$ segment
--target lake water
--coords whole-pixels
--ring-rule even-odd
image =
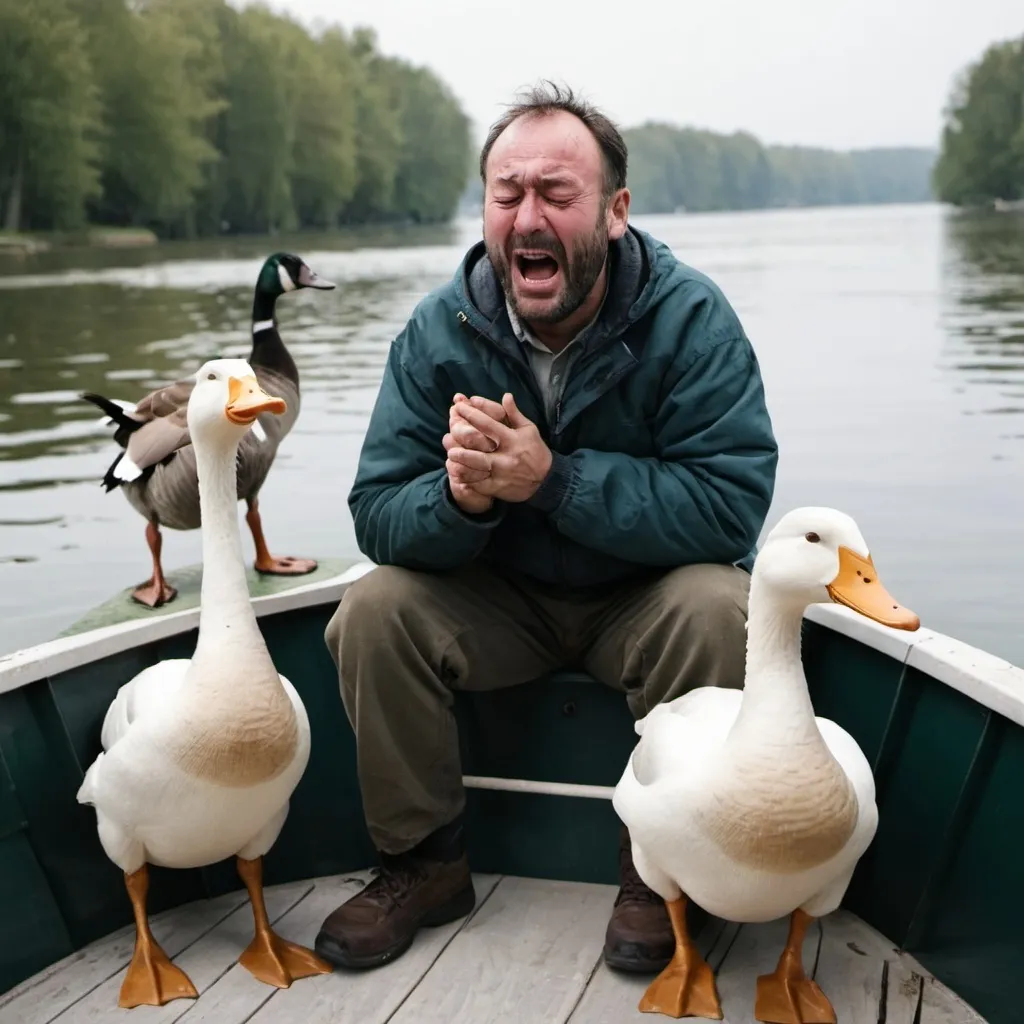
[[[883,582],[928,625],[1024,665],[1024,216],[1010,214],[966,215],[926,205],[647,217],[635,221],[671,245],[681,258],[717,279],[743,318],[760,358],[781,452],[776,498],[768,526],[795,504],[826,504],[853,514],[864,531]],[[86,389],[129,400],[194,370],[206,357],[246,353],[252,289],[263,257],[275,248],[296,251],[339,289],[286,296],[277,304],[282,333],[303,374],[303,414],[280,452],[260,502],[269,545],[276,554],[358,557],[346,498],[389,344],[420,296],[447,279],[480,229],[476,219],[437,229],[166,245],[144,250],[47,253],[28,258],[0,257],[0,653],[50,638],[89,608],[150,574],[143,522],[119,493],[105,494],[98,482],[117,451],[95,408],[76,397]],[[199,561],[200,535],[165,532],[165,568]]]

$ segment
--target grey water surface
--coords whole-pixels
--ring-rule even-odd
[[[1024,215],[960,213],[933,204],[639,217],[635,222],[671,245],[680,257],[716,279],[736,306],[759,355],[781,451],[776,497],[768,525],[797,504],[829,504],[854,515],[868,540],[881,578],[895,596],[920,614],[924,624],[1024,665],[1024,460]],[[76,397],[83,389],[131,400],[220,354],[246,354],[252,289],[262,258],[278,248],[294,251],[339,285],[336,291],[288,294],[277,304],[282,334],[301,369],[304,395],[301,418],[282,448],[260,501],[269,545],[278,554],[358,557],[346,497],[390,342],[421,295],[446,280],[481,229],[476,219],[436,228],[354,234],[174,243],[138,250],[79,250],[0,258],[0,653],[49,639],[91,607],[150,574],[143,522],[119,493],[104,494],[99,482],[116,449],[95,408]],[[199,561],[200,535],[165,532],[164,556],[167,569]]]

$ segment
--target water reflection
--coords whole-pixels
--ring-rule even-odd
[[[942,365],[963,377],[962,392],[972,389],[966,414],[1010,415],[1024,413],[1024,215],[1015,213],[977,212],[964,213],[950,212],[944,221],[943,298],[943,320],[945,343],[942,350]],[[1013,439],[1023,436],[1018,426],[1001,436]]]

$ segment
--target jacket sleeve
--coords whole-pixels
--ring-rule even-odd
[[[746,559],[754,548],[772,501],[778,452],[755,355],[745,336],[724,339],[697,357],[668,386],[653,424],[658,457],[641,458],[614,452],[580,449],[567,456],[556,452],[550,474],[530,503],[549,513],[559,532],[584,545],[643,564],[666,566],[701,562],[734,563]]]
[[[455,503],[448,486],[442,438],[447,431],[451,396],[431,393],[409,370],[402,359],[404,337],[400,335],[391,348],[380,388],[363,443],[355,480],[348,499],[359,549],[373,562],[423,570],[449,570],[471,561],[486,546],[492,529],[503,519],[505,504],[497,502],[487,514],[467,515]]]

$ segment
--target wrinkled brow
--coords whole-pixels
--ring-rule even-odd
[[[578,179],[570,175],[555,173],[529,177],[529,181],[542,189],[549,189],[559,187],[579,187],[580,183]],[[515,187],[522,187],[525,177],[517,171],[512,173],[499,175],[495,178],[495,185],[509,185]]]

